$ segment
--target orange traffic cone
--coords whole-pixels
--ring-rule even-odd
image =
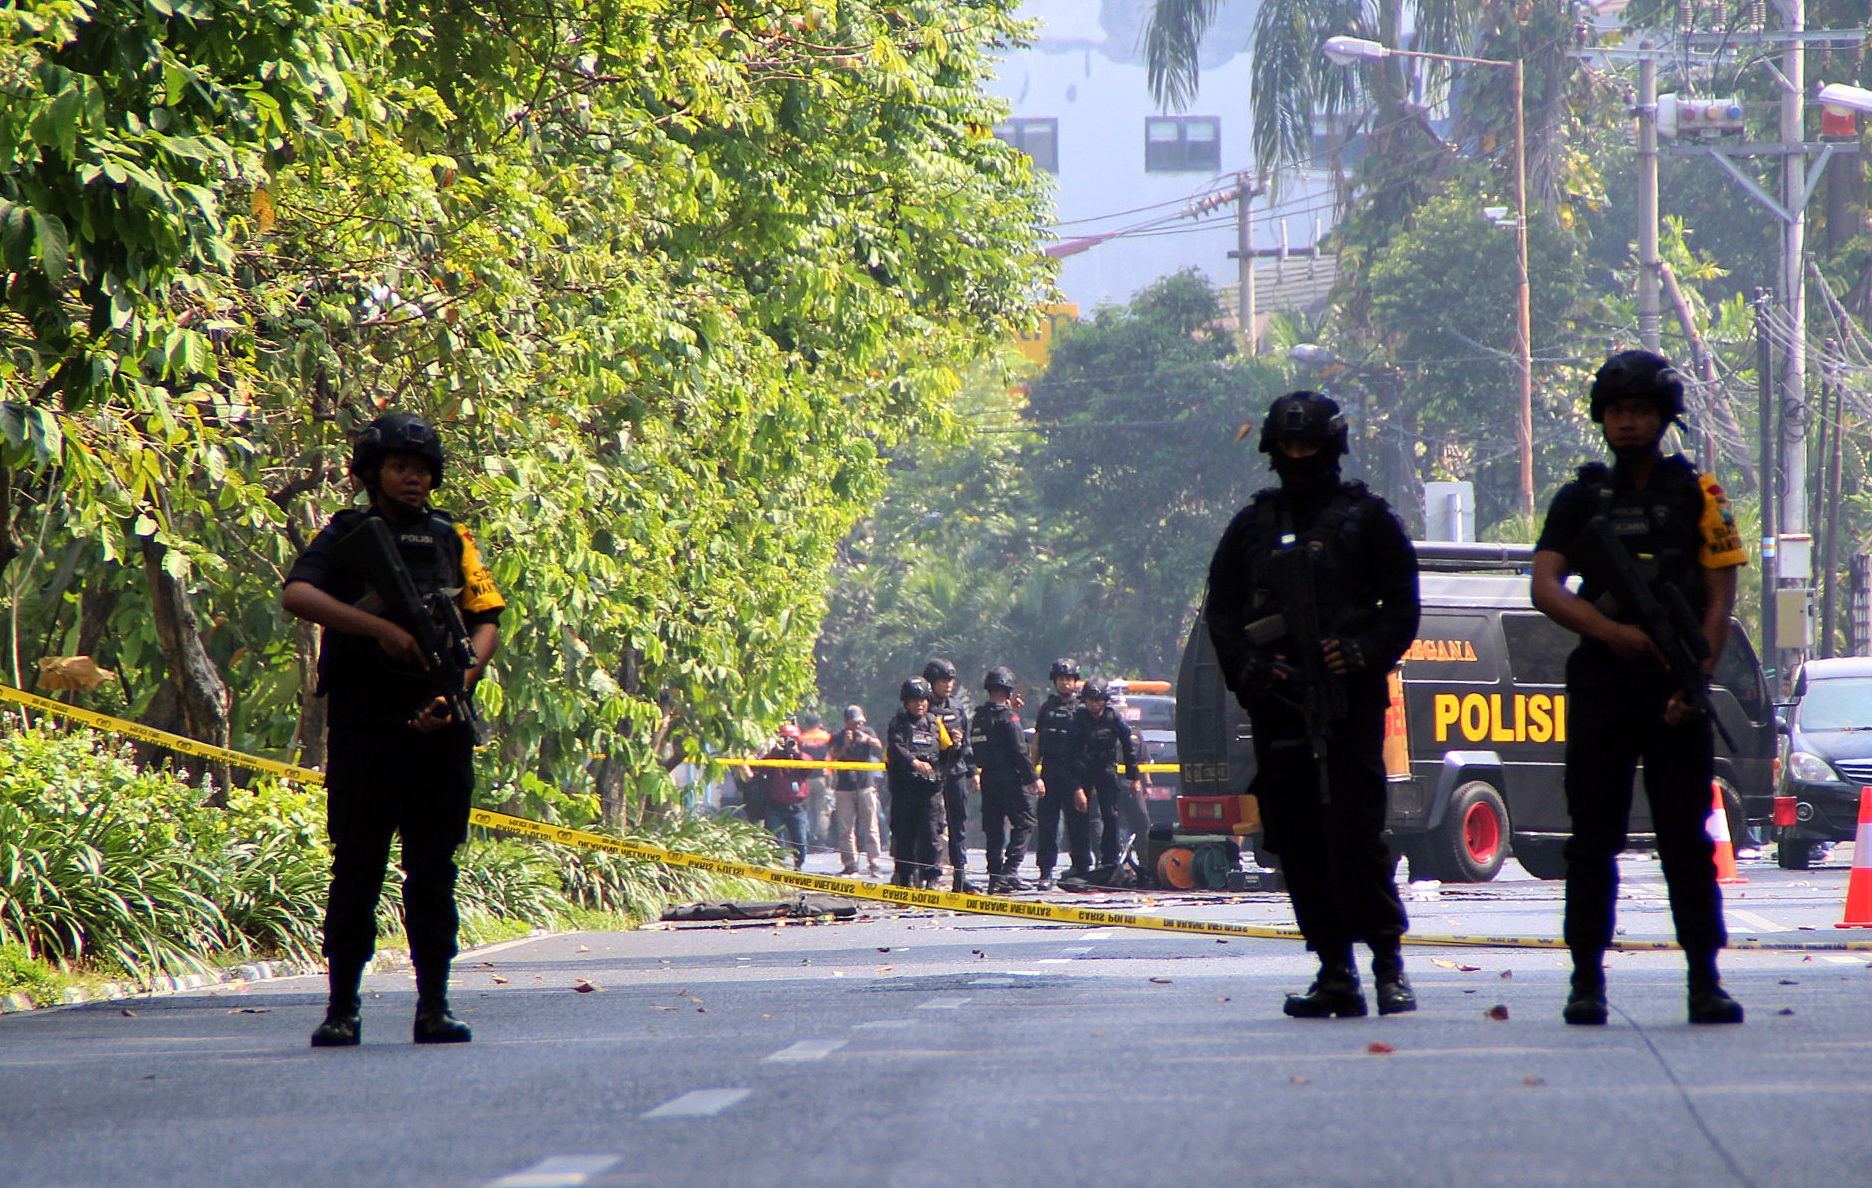
[[[1842,928],[1872,927],[1872,786],[1862,787],[1854,846],[1854,853],[1843,919],[1835,926]]]
[[[1750,881],[1738,873],[1731,834],[1723,795],[1720,783],[1712,781],[1713,804],[1706,828],[1714,843],[1714,856],[1719,884],[1742,884]]]

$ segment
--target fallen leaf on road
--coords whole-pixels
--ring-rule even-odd
[[[272,1008],[246,1007],[228,1009],[228,1013],[233,1014],[251,1014],[270,1013]]]
[[[775,1017],[771,1014],[763,1014],[762,1018],[766,1020],[770,1020]]]
[[[844,971],[834,971],[832,972],[831,976],[835,978],[841,978],[845,976]]]
[[[1228,996],[1218,996],[1217,1001],[1225,1003],[1230,1002],[1232,999]]]
[[[124,1017],[138,1017],[138,1013],[129,1009],[120,1009],[120,1015]]]
[[[878,947],[876,951],[880,953],[888,953],[892,951],[891,947]]]
[[[604,988],[583,979],[578,979],[571,989],[579,993],[590,993],[600,991]]]
[[[1783,1008],[1776,1012],[1780,1016],[1793,1016],[1796,1012],[1791,1008]]]
[[[1463,972],[1479,972],[1481,967],[1440,959],[1433,959],[1433,964],[1440,967],[1457,970]]]
[[[650,1004],[652,1009],[663,1011],[671,1011],[676,1008],[673,1007],[655,1004]]]
[[[496,984],[509,984],[509,979],[498,975],[490,975],[492,981]]]
[[[894,965],[879,965],[874,967],[876,972],[889,972],[895,969]]]
[[[1220,944],[1226,944],[1230,943],[1228,939],[1222,938],[1216,938],[1215,943]]]
[[[703,1007],[697,1007],[696,1009],[697,1013],[707,1013],[707,1009]]]
[[[1529,1087],[1538,1087],[1546,1084],[1545,1079],[1537,1075],[1528,1075],[1523,1078],[1522,1085]]]
[[[1495,1004],[1485,1012],[1485,1016],[1491,1020],[1504,1021],[1509,1018],[1509,1010],[1505,1004]]]
[[[591,951],[589,945],[581,945],[575,950],[578,952],[587,952]]]
[[[1152,977],[1147,980],[1152,983],[1165,985],[1172,984],[1172,979],[1164,977]]]
[[[1511,979],[1513,976],[1513,970],[1501,970],[1498,976],[1503,979]]]
[[[1793,979],[1782,979],[1777,983],[1780,985],[1799,985],[1798,981]]]
[[[1310,1079],[1302,1075],[1296,1075],[1290,1076],[1290,1084],[1298,1086],[1302,1086],[1310,1084]]]
[[[1367,1052],[1371,1054],[1391,1054],[1397,1050],[1390,1045],[1381,1041],[1372,1041],[1367,1048]]]

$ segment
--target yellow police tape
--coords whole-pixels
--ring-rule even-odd
[[[1175,933],[1289,940],[1302,939],[1297,928],[1179,919],[1013,899],[874,884],[861,880],[807,874],[668,850],[661,847],[475,808],[469,820],[480,827],[567,845],[594,848],[665,865],[677,865],[845,897],[1037,921],[1152,930]],[[321,772],[254,756],[74,707],[0,684],[0,698],[113,733],[136,737],[174,750],[236,764],[308,784],[323,785]],[[1459,934],[1409,934],[1404,943],[1445,947],[1565,949],[1560,938]],[[1872,951],[1872,941],[1730,941],[1730,948],[1787,951]],[[1614,940],[1610,948],[1626,951],[1665,951],[1680,948],[1672,941]]]
[[[129,721],[85,710],[4,685],[0,685],[0,701],[8,701],[115,734],[129,736],[176,751],[199,757],[218,760],[298,781],[323,785],[323,775],[317,771],[251,755]]]

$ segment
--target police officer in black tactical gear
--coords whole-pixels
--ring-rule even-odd
[[[377,906],[392,838],[400,835],[405,924],[416,975],[417,1002],[413,1036],[415,1043],[467,1043],[471,1030],[451,1014],[446,999],[450,964],[457,950],[456,848],[466,839],[473,781],[471,725],[451,718],[449,706],[420,668],[418,647],[408,627],[385,617],[383,601],[334,553],[340,541],[372,516],[387,521],[397,551],[421,596],[443,593],[457,602],[479,663],[466,677],[471,688],[497,647],[499,614],[505,605],[465,528],[428,505],[428,496],[442,481],[445,458],[435,429],[415,414],[391,413],[373,420],[355,442],[349,470],[370,495],[369,508],[340,511],[299,556],[285,579],[281,605],[291,614],[322,625],[318,692],[329,700],[326,783],[333,866],[322,948],[329,964],[330,997],[325,1020],[312,1036],[312,1046],[348,1046],[360,1043],[360,980],[375,948]]]
[[[1109,685],[1101,676],[1085,681],[1070,723],[1066,747],[1072,775],[1086,802],[1085,824],[1074,834],[1069,820],[1073,865],[1068,877],[1083,878],[1090,874],[1091,850],[1089,811],[1095,804],[1101,825],[1100,854],[1103,865],[1113,868],[1119,862],[1120,840],[1119,827],[1120,797],[1126,794],[1115,769],[1122,761],[1132,795],[1141,795],[1142,782],[1131,728],[1112,706]]]
[[[1036,885],[1039,890],[1049,889],[1058,855],[1058,833],[1062,813],[1066,816],[1069,845],[1074,829],[1086,827],[1087,818],[1085,805],[1074,806],[1076,783],[1067,749],[1072,717],[1078,705],[1077,696],[1083,683],[1077,662],[1067,657],[1054,660],[1049,675],[1054,690],[1037,710],[1031,757],[1040,769],[1043,783],[1037,807],[1036,837],[1034,845],[1039,874]],[[1048,769],[1055,773],[1050,784],[1044,781]]]
[[[925,888],[936,887],[940,873],[938,842],[944,811],[942,798],[943,770],[965,743],[962,735],[949,733],[943,723],[930,711],[932,692],[929,682],[919,677],[906,680],[899,691],[902,708],[888,724],[885,741],[887,779],[890,795],[891,852],[894,862],[893,885]]]
[[[1683,412],[1683,382],[1664,357],[1635,349],[1614,355],[1598,370],[1590,392],[1590,410],[1615,458],[1612,467],[1591,463],[1556,494],[1536,546],[1530,590],[1535,606],[1582,639],[1568,660],[1565,788],[1573,832],[1565,848],[1568,865],[1564,935],[1573,957],[1572,986],[1562,1017],[1569,1024],[1604,1024],[1608,1016],[1603,955],[1613,937],[1618,855],[1626,843],[1635,769],[1640,759],[1677,935],[1688,964],[1688,1017],[1693,1024],[1742,1023],[1745,1012],[1720,986],[1716,956],[1727,941],[1711,840],[1704,825],[1712,802],[1713,744],[1710,722],[1666,670],[1658,645],[1637,625],[1634,610],[1612,594],[1605,542],[1588,531],[1593,518],[1603,516],[1655,598],[1681,598],[1707,646],[1706,675],[1724,648],[1740,567],[1748,559],[1721,488],[1679,454],[1663,455],[1662,434]],[[1576,594],[1565,583],[1576,572],[1582,579]]]
[[[1363,1016],[1367,1009],[1353,957],[1355,941],[1370,946],[1378,1010],[1383,1015],[1416,1009],[1416,1002],[1403,970],[1401,938],[1408,925],[1385,842],[1386,780],[1382,749],[1388,675],[1415,636],[1419,615],[1416,555],[1406,532],[1384,500],[1338,475],[1348,431],[1336,403],[1316,392],[1298,391],[1275,400],[1262,426],[1259,445],[1281,480],[1238,513],[1221,538],[1208,575],[1207,620],[1224,677],[1251,719],[1257,772],[1249,790],[1258,797],[1267,847],[1278,856],[1300,928],[1321,966],[1308,992],[1287,997],[1283,1011],[1294,1017]],[[1317,621],[1318,639],[1269,638],[1270,625]],[[1289,573],[1311,574],[1312,606],[1284,605],[1297,599]],[[1310,694],[1304,672],[1318,673]]]
[[[958,671],[952,662],[938,658],[927,662],[923,675],[932,688],[931,714],[940,720],[946,733],[961,740],[961,747],[948,755],[943,770],[942,802],[944,810],[943,825],[952,877],[952,890],[959,893],[979,891],[966,878],[966,842],[967,798],[976,770],[967,739],[970,704],[958,688]]]
[[[990,701],[971,714],[969,732],[970,748],[979,771],[989,874],[988,894],[1027,890],[1017,875],[1034,821],[1033,797],[1041,791],[1042,784],[1024,745],[1020,720],[1014,708],[1015,675],[1008,668],[997,666],[987,672],[983,685]]]

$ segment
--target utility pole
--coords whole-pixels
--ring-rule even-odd
[[[1638,161],[1639,337],[1643,348],[1656,352],[1660,345],[1660,278],[1658,232],[1658,163],[1656,59],[1650,56],[1640,57],[1635,112],[1637,117]]]
[[[1246,173],[1237,173],[1237,248],[1239,316],[1247,355],[1257,355],[1260,347],[1257,323],[1258,313],[1255,286],[1251,206],[1252,190]]]
[[[1824,517],[1826,529],[1821,572],[1825,583],[1822,606],[1821,656],[1828,657],[1841,654],[1836,648],[1835,630],[1839,580],[1838,555],[1841,516],[1830,511]],[[1844,380],[1827,364],[1822,365],[1832,392],[1832,423],[1830,431],[1830,447],[1826,457],[1824,482],[1828,509],[1839,509],[1841,499],[1844,425]],[[1830,348],[1826,353],[1828,360],[1837,356]],[[1823,410],[1827,407],[1823,396]]]
[[[1791,150],[1783,158],[1782,204],[1789,217],[1783,218],[1781,304],[1789,324],[1781,375],[1783,508],[1781,530],[1784,534],[1807,532],[1806,499],[1807,454],[1805,392],[1806,365],[1805,236],[1805,207],[1811,195],[1806,191],[1806,156],[1799,148],[1804,142],[1806,94],[1804,64],[1805,0],[1778,0],[1788,38],[1782,61],[1783,85],[1780,113],[1780,138]]]
[[[1755,314],[1759,408],[1758,438],[1761,453],[1760,530],[1761,636],[1757,650],[1764,659],[1771,690],[1778,695],[1779,657],[1776,645],[1778,561],[1775,516],[1776,494],[1779,486],[1775,473],[1778,436],[1776,432],[1772,344],[1766,322],[1771,299],[1766,292],[1758,290],[1754,304]]]

